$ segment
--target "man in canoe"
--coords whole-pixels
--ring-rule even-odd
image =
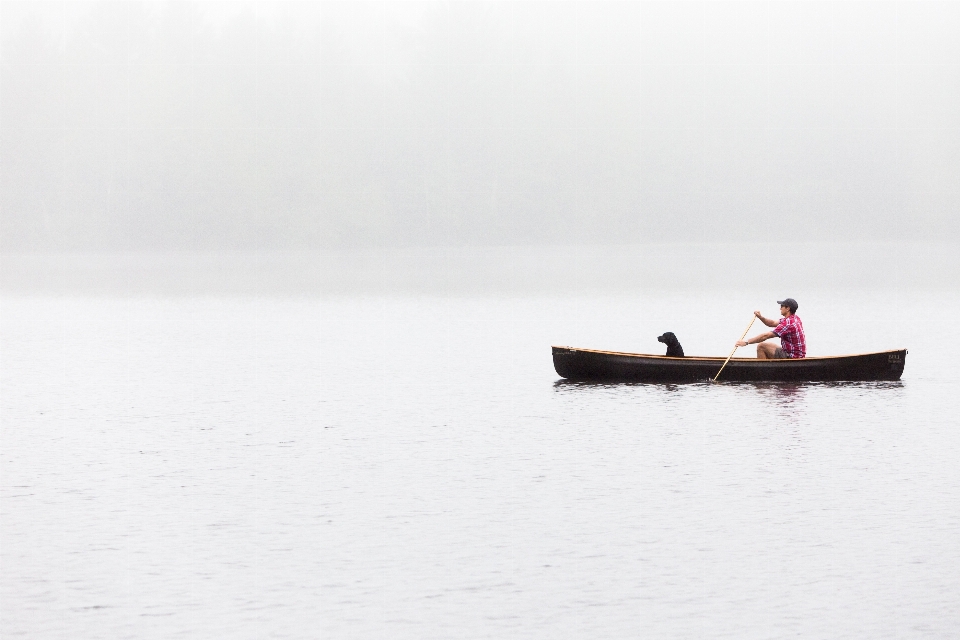
[[[755,316],[768,327],[774,327],[772,331],[764,333],[749,339],[736,342],[738,347],[746,346],[750,344],[757,344],[757,359],[804,358],[806,354],[805,339],[802,322],[799,317],[795,315],[799,305],[792,297],[778,302],[782,318],[778,321],[766,318],[759,311],[755,311]],[[782,340],[780,347],[763,341],[778,337]]]

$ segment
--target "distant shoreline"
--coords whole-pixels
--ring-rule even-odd
[[[960,243],[918,243],[868,242],[860,243],[731,244],[711,243],[592,246],[545,246],[374,248],[312,251],[65,253],[0,253],[0,293],[7,295],[204,295],[208,294],[272,296],[415,293],[447,295],[472,294],[597,293],[644,290],[735,290],[774,289],[778,291],[905,288],[927,290],[954,288],[960,284]]]

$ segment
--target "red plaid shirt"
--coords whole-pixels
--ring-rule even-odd
[[[789,358],[803,358],[806,354],[805,337],[802,323],[799,317],[792,315],[787,317],[782,318],[779,323],[772,331],[776,335],[781,339],[781,345],[785,355]]]

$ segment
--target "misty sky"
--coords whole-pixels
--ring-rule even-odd
[[[960,240],[960,3],[772,3],[617,3],[3,2],[0,8],[0,245],[5,250],[315,249],[320,247],[606,243],[735,240]]]

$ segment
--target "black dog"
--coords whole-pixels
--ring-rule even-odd
[[[674,333],[670,332],[667,332],[657,338],[658,341],[667,345],[667,351],[665,355],[671,357],[684,357],[684,352]]]

